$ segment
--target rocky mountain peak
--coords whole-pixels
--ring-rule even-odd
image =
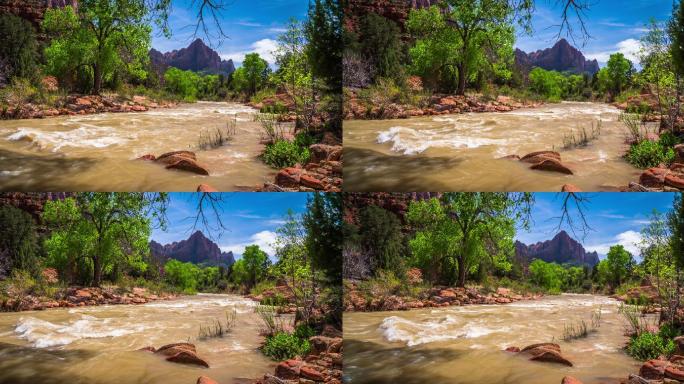
[[[539,67],[548,70],[555,70],[561,72],[569,72],[578,74],[585,73],[593,75],[599,71],[599,65],[597,60],[587,60],[582,53],[565,39],[561,39],[555,43],[553,47],[529,53],[516,49],[515,54],[515,58],[516,64],[527,72],[535,67]]]
[[[229,75],[236,70],[232,60],[222,60],[218,53],[204,43],[202,39],[196,38],[188,47],[163,53],[155,49],[150,50],[150,56],[152,64],[159,72],[163,72],[168,67],[175,67],[184,70],[188,70],[212,74],[218,74]]]
[[[234,257],[232,252],[222,252],[216,243],[205,236],[202,232],[198,230],[193,233],[188,239],[179,241],[164,245],[158,243],[154,240],[150,242],[150,250],[152,257],[163,262],[169,259],[175,259],[184,262],[191,262],[197,264],[217,265],[230,266],[235,262]]]
[[[587,252],[581,244],[574,239],[565,231],[561,231],[553,237],[553,239],[531,245],[527,245],[519,241],[515,241],[516,258],[527,265],[535,259],[540,259],[546,262],[554,262],[560,264],[568,264],[580,266],[585,265],[592,267],[599,262],[598,252]]]

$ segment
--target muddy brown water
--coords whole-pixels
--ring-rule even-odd
[[[610,191],[638,180],[639,170],[628,164],[623,157],[628,148],[626,143],[627,129],[618,119],[620,111],[608,104],[566,102],[504,113],[474,113],[379,121],[352,120],[344,122],[345,190],[353,191],[559,191],[564,184],[571,183],[586,191]],[[551,149],[560,150],[563,160],[576,174],[570,175],[530,170],[529,164],[499,159],[505,156],[516,154],[521,156],[531,152]],[[589,133],[593,122],[596,127],[600,120],[602,124],[601,135],[588,146],[563,151],[564,137],[586,128]]]
[[[115,305],[0,314],[0,383],[79,383],[184,384],[195,383],[199,376],[206,375],[222,383],[232,383],[262,377],[266,373],[273,373],[275,364],[258,350],[263,340],[259,333],[261,322],[254,310],[255,303],[239,296],[199,294],[170,301],[161,301],[140,305]],[[157,355],[135,350],[148,346],[158,347],[170,343],[190,340],[196,345],[198,354],[209,363],[210,369],[167,362]],[[236,323],[231,333],[219,338],[202,341],[195,340],[201,324],[206,325],[217,319],[225,320],[226,313],[234,309],[237,314]]]
[[[482,305],[415,310],[404,312],[344,313],[345,382],[357,384],[375,383],[526,384],[560,383],[564,376],[572,375],[586,384],[611,383],[627,378],[629,374],[638,372],[640,364],[624,352],[626,323],[618,311],[618,301],[601,296],[581,295],[562,295],[538,300],[488,306]],[[558,341],[565,356],[574,363],[574,367],[529,361],[523,357],[502,350],[510,346],[523,347],[531,343]],[[565,325],[583,320],[590,326],[592,313],[601,310],[600,328],[585,338],[568,342],[562,340]]]
[[[0,121],[0,189],[14,191],[195,191],[199,184],[208,184],[221,191],[251,190],[267,181],[272,181],[275,172],[258,158],[264,149],[260,142],[262,129],[259,123],[254,121],[255,109],[236,103],[200,102],[167,109],[159,109],[138,113],[108,113],[78,116],[64,116],[42,119]],[[199,161],[207,166],[210,176],[203,176],[181,171],[170,171],[155,163],[134,160],[148,153],[157,155],[175,150],[190,150],[196,152]],[[230,143],[215,149],[202,151],[198,149],[200,132],[225,127],[232,119],[236,119],[236,133]]]

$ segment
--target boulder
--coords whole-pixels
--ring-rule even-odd
[[[664,168],[650,168],[642,173],[639,180],[639,184],[645,187],[650,188],[663,188],[665,183],[665,176],[671,172]]]
[[[203,367],[209,368],[209,364],[204,360],[198,357],[195,352],[185,351],[181,351],[174,355],[166,358],[166,361],[178,363],[183,364],[205,366]]]
[[[571,376],[566,376],[562,379],[561,384],[583,384],[581,381]]]
[[[194,344],[186,343],[175,343],[171,344],[165,345],[155,351],[156,354],[161,354],[167,356],[172,356],[180,352],[187,351],[194,353],[196,353],[196,348]]]
[[[577,193],[582,192],[582,190],[576,186],[572,184],[564,184],[561,191],[563,192],[572,193]]]
[[[676,351],[675,354],[678,355],[684,355],[684,336],[679,336],[673,339],[676,347]]]
[[[161,162],[168,164],[178,161],[178,158],[188,158],[193,160],[197,160],[195,152],[187,151],[174,151],[172,152],[165,153],[156,158],[156,161]]]
[[[507,352],[517,353],[520,352],[520,348],[519,347],[511,346],[513,347],[508,347],[504,350]]]
[[[544,171],[564,173],[565,174],[572,175],[573,173],[570,169],[559,161],[554,159],[546,159],[539,163],[532,165],[531,169]]]
[[[553,151],[539,151],[537,152],[533,152],[526,155],[521,158],[519,161],[528,163],[535,164],[542,162],[549,159],[555,160],[559,162],[561,161],[561,157],[560,153]]]
[[[325,186],[322,181],[316,178],[309,174],[302,174],[300,177],[300,182],[302,186],[318,190],[322,190],[326,187]]]
[[[197,381],[196,384],[219,384],[216,381],[206,376],[200,376]]]
[[[280,378],[287,380],[295,380],[299,378],[300,368],[302,361],[292,359],[281,362],[276,366],[275,371],[275,375]]]
[[[294,188],[299,186],[301,174],[304,171],[300,168],[288,167],[290,168],[285,168],[279,171],[275,179],[275,183],[280,186],[287,188]]]
[[[684,368],[675,366],[668,366],[670,367],[666,367],[664,372],[665,376],[665,377],[676,380],[683,381],[684,381]]]
[[[530,360],[535,361],[548,362],[553,363],[557,363],[565,365],[572,367],[574,365],[570,361],[565,358],[558,352],[551,350],[547,350],[542,352],[531,357]]]
[[[312,367],[307,365],[305,365],[300,368],[300,375],[305,378],[310,380],[317,381],[321,382],[325,380],[325,376],[323,374]]]
[[[188,158],[184,158],[166,166],[166,169],[170,169],[181,170],[198,174],[208,176],[209,172],[204,165],[199,164],[194,160]]]
[[[665,368],[671,364],[669,362],[662,360],[652,359],[643,364],[639,371],[639,376],[645,379],[650,380],[662,380],[665,374]]]
[[[675,156],[675,162],[678,163],[684,163],[684,144],[678,144],[674,146]]]
[[[218,190],[214,188],[207,184],[200,184],[197,189],[197,192],[205,192],[209,193],[214,192],[218,192]]]

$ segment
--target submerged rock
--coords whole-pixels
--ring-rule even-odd
[[[561,162],[561,157],[560,153],[553,151],[536,151],[538,152],[533,152],[526,155],[519,159],[521,160],[519,161],[533,164],[537,164],[549,159]]]
[[[517,354],[528,356],[530,361],[548,362],[561,364],[572,367],[574,365],[568,359],[561,355],[561,349],[559,345],[554,343],[540,343],[527,346],[521,349]],[[516,352],[517,347],[510,347],[505,350],[511,352]]]
[[[573,171],[559,161],[554,159],[547,159],[532,166],[531,169],[545,171],[564,173],[564,174],[573,175]]]
[[[196,384],[219,384],[216,381],[206,376],[200,376],[197,381]]]

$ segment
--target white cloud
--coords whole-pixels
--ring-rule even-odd
[[[640,255],[640,251],[638,245],[642,239],[642,235],[638,232],[632,230],[628,230],[615,236],[613,241],[594,245],[589,245],[585,247],[588,251],[595,251],[602,255],[606,255],[608,252],[610,247],[619,244],[621,245],[635,257]]]
[[[225,252],[232,251],[235,256],[239,258],[243,253],[246,246],[253,245],[258,245],[260,249],[267,253],[271,258],[275,254],[275,250],[274,246],[276,241],[277,235],[275,232],[266,230],[251,235],[248,241],[233,244],[223,245],[219,248]]]
[[[639,62],[638,54],[641,48],[641,44],[640,41],[632,38],[618,42],[612,49],[599,52],[589,53],[585,55],[588,59],[595,59],[601,63],[607,63],[611,54],[619,52],[625,55],[625,57],[634,63],[636,66]]]
[[[277,41],[268,38],[253,42],[248,50],[220,54],[222,58],[226,60],[231,59],[236,63],[242,63],[246,54],[257,52],[261,58],[265,60],[270,64],[274,64],[275,60],[274,53],[277,48]]]

